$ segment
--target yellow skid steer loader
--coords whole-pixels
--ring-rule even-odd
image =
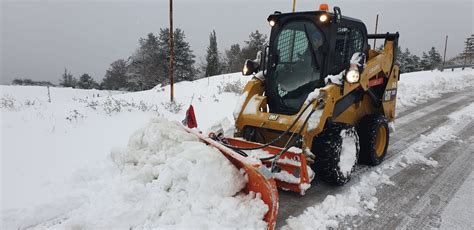
[[[271,30],[269,45],[257,55],[256,60],[246,60],[243,70],[243,75],[255,75],[245,87],[234,114],[235,118],[235,137],[227,138],[215,133],[206,137],[192,129],[185,128],[190,132],[198,136],[205,142],[217,148],[236,166],[245,170],[250,180],[245,190],[261,193],[263,201],[270,207],[265,217],[269,229],[274,229],[278,208],[278,195],[277,188],[294,191],[303,195],[310,186],[315,174],[328,183],[340,185],[348,182],[356,164],[378,165],[383,161],[389,142],[389,130],[388,123],[395,119],[395,107],[400,68],[394,64],[399,33],[375,34],[367,34],[367,29],[362,21],[341,15],[341,10],[337,6],[332,13],[325,7],[318,11],[290,13],[276,12],[268,17]],[[378,52],[369,48],[368,39],[385,39],[383,51]],[[249,150],[259,150],[264,153],[250,159]]]

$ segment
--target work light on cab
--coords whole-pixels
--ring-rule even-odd
[[[276,25],[276,22],[274,20],[270,20],[269,23],[270,26],[272,27]]]

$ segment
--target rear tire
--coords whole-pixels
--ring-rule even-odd
[[[385,158],[389,142],[389,135],[388,120],[382,115],[369,115],[364,117],[358,125],[357,130],[359,136],[360,142],[360,146],[359,163],[367,165],[375,166],[380,164]]]
[[[313,165],[313,169],[321,178],[325,182],[336,185],[342,185],[348,182],[350,178],[358,159],[359,145],[358,135],[355,128],[346,124],[334,123],[328,123],[322,133],[315,138],[313,142],[312,151],[316,157],[315,163]]]

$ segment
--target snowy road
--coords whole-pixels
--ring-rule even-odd
[[[342,193],[359,181],[359,177],[377,169],[386,171],[394,185],[383,184],[377,187],[377,192],[375,196],[378,200],[376,210],[370,211],[362,215],[351,218],[346,218],[339,228],[358,227],[365,229],[395,228],[414,229],[441,227],[441,214],[456,192],[472,171],[474,153],[474,122],[470,120],[463,121],[449,118],[453,113],[469,106],[474,102],[474,93],[471,89],[459,92],[446,94],[441,97],[409,109],[399,114],[395,124],[396,131],[391,134],[391,141],[385,162],[375,168],[363,166],[358,166],[353,179],[350,183],[342,187],[334,187],[326,185],[317,178],[313,181],[311,188],[303,198],[295,193],[280,191],[280,208],[277,226],[282,227],[289,216],[299,216],[308,208],[322,202],[327,196]],[[443,141],[437,142],[427,147],[422,154],[437,161],[439,165],[435,167],[428,167],[424,165],[416,164],[405,167],[393,167],[395,158],[434,131],[447,126],[456,131],[453,138],[448,138]]]

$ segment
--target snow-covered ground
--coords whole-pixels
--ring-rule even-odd
[[[48,102],[47,89],[43,87],[0,86],[1,132],[1,214],[2,228],[12,229],[29,226],[48,227],[81,227],[102,226],[127,228],[131,226],[147,227],[159,225],[165,227],[186,227],[182,218],[189,220],[208,219],[197,223],[196,228],[210,228],[218,226],[237,227],[233,221],[237,218],[248,220],[240,223],[242,227],[262,228],[263,224],[253,217],[263,215],[261,204],[252,196],[235,195],[242,186],[240,173],[225,165],[225,160],[212,158],[213,150],[206,151],[183,134],[178,137],[163,136],[164,130],[174,134],[172,124],[162,119],[181,121],[189,104],[194,106],[199,127],[206,130],[223,119],[232,120],[232,114],[239,97],[233,89],[244,85],[248,78],[236,73],[175,84],[176,103],[170,104],[168,87],[156,87],[151,90],[133,93],[51,88],[51,103]],[[474,70],[457,71],[451,72],[422,72],[403,74],[398,87],[397,113],[445,92],[457,91],[474,86]],[[325,206],[347,207],[345,200],[356,203],[344,212],[335,215],[356,215],[360,208],[376,206],[376,201],[359,197],[355,194],[365,190],[369,194],[375,193],[375,186],[381,182],[390,182],[382,173],[373,172],[356,184],[346,198],[334,196],[321,204],[311,216],[319,215],[324,226],[334,226],[338,221],[333,217],[326,217]],[[206,180],[194,178],[198,172],[212,180],[215,172],[224,168],[228,171],[216,183],[222,186],[215,187]],[[209,198],[206,194],[199,198],[190,195],[212,191],[216,198],[205,204],[199,202],[194,206],[184,201]],[[162,138],[169,140],[173,148],[164,150],[160,145]],[[167,156],[162,159],[150,159],[150,151]],[[408,163],[424,162],[406,156],[403,162]],[[164,176],[168,181],[154,178],[172,172],[178,174],[174,176]],[[191,173],[176,166],[192,164],[188,170],[196,170]],[[177,206],[173,199],[185,202]],[[173,207],[180,211],[169,214]],[[169,196],[175,188],[177,196]],[[371,178],[382,180],[375,184]],[[286,222],[292,227],[292,218]],[[212,187],[200,189],[200,185]],[[236,213],[225,213],[232,209]],[[138,151],[140,158],[135,156]]]

